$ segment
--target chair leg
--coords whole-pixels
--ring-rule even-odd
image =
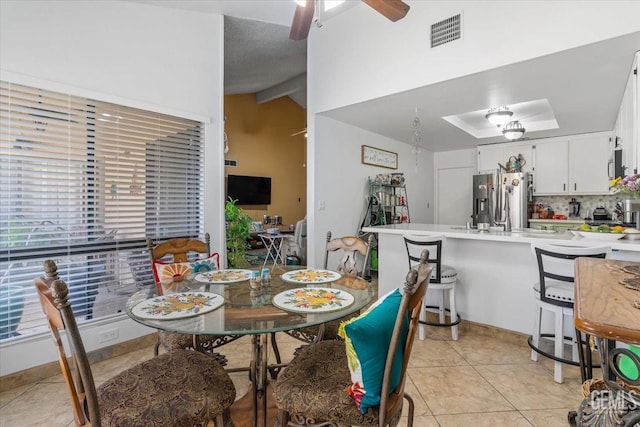
[[[288,411],[282,409],[278,409],[278,414],[276,418],[276,426],[280,427],[284,427],[288,426],[289,420],[289,415]]]
[[[572,340],[572,360],[575,362],[579,362],[579,343],[578,341],[579,337],[576,333],[574,328],[572,328],[573,333]],[[573,309],[564,309],[566,310],[562,313],[568,318],[569,322],[573,323]]]
[[[154,356],[158,356],[159,354],[159,348],[161,343],[160,341],[160,337],[158,332],[157,336],[157,340],[154,346]]]
[[[441,324],[445,323],[445,292],[443,289],[440,293],[439,298],[439,321]]]
[[[427,311],[426,304],[426,295],[423,299],[422,308],[419,315],[419,321],[421,322],[425,322],[426,320]],[[420,340],[424,340],[426,336],[426,325],[419,323],[418,330],[419,341]]]
[[[541,321],[542,309],[537,303],[536,308],[534,316],[534,327],[532,335],[532,342],[535,348],[539,348],[539,342],[541,326]],[[538,353],[532,349],[531,352],[531,360],[537,362],[538,358]]]
[[[409,408],[408,409],[407,423],[407,427],[412,427],[413,425],[415,407],[414,402],[412,398],[409,394],[405,392],[404,395],[404,399],[406,399],[408,403]]]
[[[564,354],[564,340],[563,321],[563,317],[562,308],[555,311],[555,336],[554,340],[555,346],[555,356],[558,358],[563,358]],[[563,366],[562,362],[556,361],[554,363],[554,380],[558,383],[563,383]]]
[[[452,323],[456,321],[458,314],[457,314],[455,294],[455,286],[449,290],[450,319]],[[453,325],[451,328],[452,340],[457,341],[458,339],[458,325]]]
[[[216,416],[214,423],[215,427],[221,426],[226,427],[235,427],[235,425],[231,417],[231,408],[229,407],[225,409],[224,409],[223,413]]]

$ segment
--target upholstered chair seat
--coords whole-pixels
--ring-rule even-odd
[[[218,363],[211,363],[209,357],[199,352],[184,350],[176,350],[161,355],[126,370],[111,378],[97,388],[99,407],[103,426],[156,427],[170,425],[174,427],[192,427],[198,422],[215,419],[217,414],[221,414],[233,404],[236,393],[233,383],[226,371]]]
[[[370,408],[365,414],[361,414],[353,400],[347,393],[347,386],[351,385],[351,380],[345,348],[345,342],[341,340],[327,340],[301,348],[288,367],[281,372],[274,387],[276,403],[278,407],[286,410],[294,422],[299,414],[304,414],[305,419],[316,419],[341,425],[365,426],[378,425],[378,407]]]

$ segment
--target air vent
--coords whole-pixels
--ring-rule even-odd
[[[457,40],[461,38],[461,13],[431,25],[431,48],[432,48]]]
[[[225,166],[228,167],[237,167],[237,160],[226,160],[225,158]]]

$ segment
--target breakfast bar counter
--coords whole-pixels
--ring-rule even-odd
[[[459,226],[432,224],[402,223],[382,226],[366,227],[362,231],[377,233],[378,243],[378,277],[379,295],[383,295],[399,285],[408,267],[408,263],[403,234],[425,235],[442,235],[446,237],[443,253],[443,263],[455,267],[458,273],[458,281],[456,295],[458,312],[463,319],[529,335],[532,329],[534,314],[534,296],[533,285],[538,279],[538,271],[535,258],[530,249],[531,242],[543,240],[547,243],[574,246],[608,246],[612,248],[612,259],[640,261],[640,240],[617,239],[613,236],[594,236],[583,237],[570,232],[560,233],[526,229],[509,232],[497,231],[483,232]],[[543,329],[552,326],[552,318],[543,318]]]

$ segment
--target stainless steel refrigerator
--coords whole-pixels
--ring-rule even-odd
[[[493,226],[503,226],[507,228],[528,228],[529,212],[529,205],[532,200],[532,185],[531,176],[527,173],[496,173],[473,175],[473,225],[476,226],[480,223],[487,223]]]

